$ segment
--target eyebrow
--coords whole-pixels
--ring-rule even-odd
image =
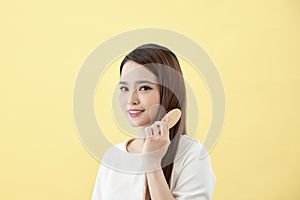
[[[152,84],[156,84],[152,82],[147,80],[140,80],[135,82],[139,84],[145,83]],[[120,80],[119,84],[129,84],[127,82],[121,81]]]

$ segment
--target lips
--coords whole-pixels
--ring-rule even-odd
[[[128,112],[131,118],[132,117],[137,117],[142,114],[142,112],[146,111],[142,109],[131,109],[129,110],[128,111]]]

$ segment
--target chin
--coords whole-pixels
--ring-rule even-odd
[[[136,127],[144,127],[152,125],[149,123],[151,122],[135,122],[129,119],[129,124],[130,122],[131,126]]]

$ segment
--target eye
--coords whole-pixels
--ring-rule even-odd
[[[122,92],[128,91],[128,88],[124,86],[121,86],[120,89],[121,93]]]
[[[141,88],[140,86],[140,91],[145,91],[153,89],[152,88],[148,86],[142,86]]]

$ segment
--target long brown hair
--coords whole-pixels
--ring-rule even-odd
[[[171,177],[172,172],[173,168],[173,163],[176,154],[180,136],[186,134],[186,91],[182,74],[181,68],[177,58],[175,54],[168,49],[162,46],[155,44],[145,44],[138,47],[128,54],[123,60],[120,66],[120,76],[124,65],[127,61],[133,61],[144,66],[151,72],[156,75],[160,84],[160,99],[161,105],[166,110],[160,110],[158,116],[157,120],[161,120],[165,113],[173,109],[178,108],[182,111],[181,117],[178,123],[174,127],[169,130],[169,138],[171,142],[166,153],[163,158],[161,163],[164,175],[169,187],[170,187]],[[150,196],[148,185],[147,184],[146,191],[146,198]],[[168,66],[170,70],[165,70]]]

